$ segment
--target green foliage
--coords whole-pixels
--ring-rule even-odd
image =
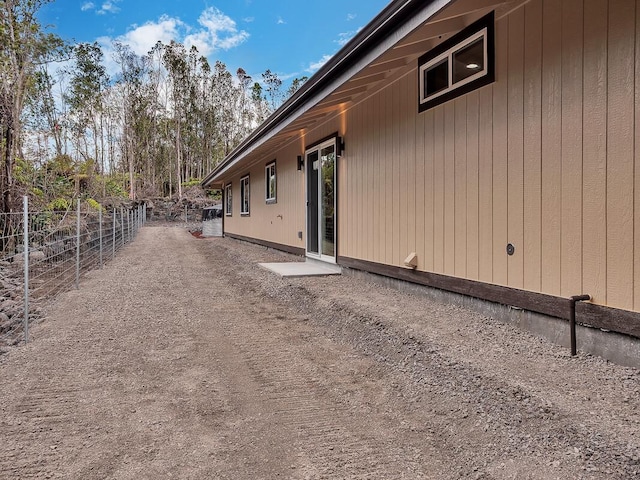
[[[23,159],[21,158],[16,158],[16,162],[15,164],[13,173],[15,181],[21,184],[26,185],[32,182],[35,171],[34,167]]]
[[[298,78],[294,78],[291,83],[289,88],[287,89],[286,96],[288,98],[294,95],[302,86],[308,79],[308,77],[307,76],[303,76]]]
[[[69,177],[73,175],[75,169],[73,159],[68,155],[64,154],[55,157],[51,160],[46,163],[44,167],[45,171],[59,176]]]
[[[207,197],[211,198],[215,200],[221,200],[222,198],[222,191],[218,189],[213,189],[215,190],[208,190],[206,191]]]
[[[71,204],[70,200],[66,198],[58,197],[53,200],[47,204],[47,210],[53,211],[68,210]]]
[[[93,209],[97,211],[103,210],[102,209],[102,207],[99,202],[92,198],[88,198],[86,201],[89,206]]]
[[[115,197],[128,198],[128,192],[123,188],[123,184],[121,180],[116,177],[109,177],[105,179],[105,191],[108,196]]]
[[[258,83],[242,69],[238,69],[236,79],[219,60],[211,65],[194,47],[188,48],[177,42],[166,44],[158,42],[146,56],[137,55],[128,45],[114,44],[114,59],[120,71],[111,78],[104,66],[104,53],[97,43],[80,43],[68,48],[64,89],[60,89],[55,76],[48,74],[46,62],[32,65],[27,73],[27,101],[23,117],[27,123],[19,126],[38,138],[29,154],[39,157],[17,164],[14,179],[42,206],[62,207],[62,199],[91,198],[101,201],[105,197],[129,198],[130,193],[141,196],[181,192],[183,188],[198,187],[201,179],[276,108],[285,97],[282,80],[271,70],[264,71]],[[32,57],[51,56],[45,53],[65,50],[53,37],[40,45],[50,46]],[[287,95],[291,95],[303,85],[307,77],[293,79]],[[6,140],[0,134],[0,153]],[[51,0],[33,0],[34,4],[45,3]],[[0,29],[0,41],[7,32]],[[64,155],[63,151],[72,151],[74,156]],[[24,3],[20,1],[4,3],[11,5]],[[53,92],[65,91],[61,97]],[[51,151],[57,152],[53,158],[49,157]]]
[[[201,179],[196,178],[192,178],[188,181],[184,182],[181,183],[182,187],[192,187],[200,185],[201,181]]]
[[[95,169],[95,160],[91,159],[81,162],[78,166],[78,173],[80,174],[89,175],[89,176],[93,174]]]

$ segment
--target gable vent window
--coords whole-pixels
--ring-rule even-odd
[[[494,81],[494,18],[493,12],[482,18],[426,54],[419,58],[419,110],[423,111],[450,100]]]

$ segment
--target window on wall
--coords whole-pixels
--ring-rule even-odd
[[[232,215],[232,186],[233,185],[229,184],[225,186],[225,213],[228,217]]]
[[[250,199],[250,186],[249,177],[248,175],[241,178],[240,183],[241,208],[241,215],[249,215]]]
[[[450,100],[494,81],[495,62],[494,47],[494,17],[493,12],[470,25],[450,39],[419,58],[419,110],[423,111]]]
[[[276,203],[276,164],[275,160],[265,166],[265,196],[267,204]]]

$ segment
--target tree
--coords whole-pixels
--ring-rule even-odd
[[[109,85],[109,78],[103,63],[103,54],[99,44],[80,43],[73,48],[74,60],[74,67],[68,72],[70,76],[70,86],[69,91],[64,97],[69,106],[73,121],[73,128],[77,151],[82,155],[85,162],[93,159],[100,162],[101,173],[105,173],[104,136],[103,103],[103,93]],[[90,134],[93,140],[92,153],[90,150],[88,141]]]
[[[40,161],[48,157],[49,146],[52,140],[56,156],[64,155],[64,138],[63,115],[54,94],[55,81],[49,73],[46,64],[40,66],[34,73],[28,89],[25,105],[27,111],[23,124],[37,139],[38,143],[42,142],[44,147],[40,154]]]
[[[131,198],[144,194],[165,193],[182,195],[183,184],[201,178],[256,128],[283,101],[282,80],[269,69],[263,74],[260,83],[256,82],[240,67],[233,76],[222,61],[212,64],[193,47],[187,50],[184,45],[174,42],[167,45],[158,42],[147,55],[138,56],[127,45],[115,44],[115,59],[121,70],[112,80],[107,75],[102,51],[98,43],[81,43],[67,49],[57,37],[43,33],[35,18],[36,11],[51,0],[0,0],[0,211],[10,211],[18,184],[32,184],[37,195],[63,195],[69,190],[45,188],[44,182],[53,176],[67,185],[73,178],[75,185],[72,194],[100,194],[104,197],[109,189],[118,195],[127,189]],[[47,62],[62,57],[67,53],[70,61],[67,68],[54,71]],[[305,77],[295,80],[285,94],[290,95],[303,84]],[[64,165],[64,175],[51,165]],[[97,192],[97,181],[99,176],[103,192]],[[68,165],[73,165],[74,175],[68,174]],[[21,157],[17,168],[16,157]]]
[[[156,105],[149,106],[148,91],[149,57],[141,57],[135,54],[128,45],[116,43],[116,61],[121,67],[120,77],[117,82],[120,91],[121,111],[121,143],[120,148],[129,177],[129,194],[132,199],[136,199],[136,174],[139,170],[137,163],[144,155],[144,151],[148,138],[148,127],[149,109]]]
[[[282,85],[282,81],[277,74],[273,72],[268,68],[262,75],[266,90],[271,110],[271,112],[275,111],[278,106],[282,101],[282,94],[281,89]]]
[[[293,96],[302,86],[308,79],[307,75],[299,78],[294,78],[289,88],[287,89],[286,96],[287,99]]]
[[[172,97],[173,120],[175,131],[176,176],[178,191],[178,197],[182,198],[182,134],[183,101],[181,101],[185,96],[185,88],[187,85],[187,70],[186,53],[183,45],[173,41],[165,48],[163,59],[165,68],[167,69]]]
[[[256,81],[251,88],[251,97],[255,114],[255,119],[258,125],[266,119],[269,114],[269,107],[267,103],[266,98],[264,95],[262,86]]]
[[[2,0],[0,4],[0,176],[0,212],[10,212],[12,207],[13,171],[20,142],[20,136],[22,131],[21,120],[28,85],[37,66],[53,56],[59,54],[64,44],[57,36],[43,32],[36,17],[37,11],[50,0]]]
[[[238,99],[239,104],[237,110],[239,113],[238,138],[239,138],[238,142],[245,138],[249,134],[253,127],[254,114],[250,106],[250,87],[252,79],[243,68],[238,68],[236,75],[238,83],[239,92]]]

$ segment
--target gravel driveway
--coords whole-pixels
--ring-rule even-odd
[[[33,341],[0,357],[0,478],[129,479],[539,479],[628,479],[640,474],[640,372],[582,354],[572,359],[564,349],[470,311],[390,289],[349,276],[283,279],[258,267],[257,262],[294,261],[298,258],[226,238],[196,239],[183,228],[147,225],[113,262],[85,277],[78,291],[67,292],[46,308],[46,319],[32,328]]]

